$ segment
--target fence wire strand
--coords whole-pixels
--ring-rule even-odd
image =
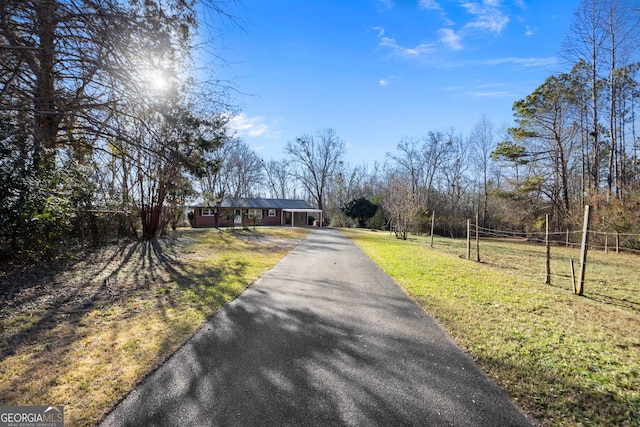
[[[549,276],[551,285],[565,289],[572,289],[573,279],[579,280],[578,274],[583,231],[566,230],[555,232],[503,230],[479,226],[470,220],[468,237],[472,243],[464,248],[457,244],[449,245],[446,238],[441,242],[448,246],[447,252],[467,249],[465,255],[474,261],[479,254],[480,261],[513,271],[537,281],[544,282]],[[640,311],[640,258],[636,258],[640,252],[640,234],[604,231],[588,229],[588,248],[587,271],[585,284],[589,298],[596,299],[608,304],[617,304]],[[544,247],[548,240],[550,248],[550,271],[546,271],[546,251]],[[531,244],[531,250],[523,246],[512,246],[509,242],[526,245]],[[479,239],[478,254],[476,254],[476,234]],[[575,276],[572,275],[571,262],[574,262]]]
[[[588,249],[612,251],[616,250],[621,252],[640,253],[640,234],[628,233],[607,232],[594,230],[588,230],[591,242],[588,245]],[[524,239],[532,242],[545,243],[547,234],[543,231],[533,231],[527,232],[492,229],[480,226],[476,227],[472,225],[474,236],[477,229],[481,237],[506,238]],[[550,244],[556,246],[564,245],[573,247],[581,245],[582,231],[557,231],[548,233]],[[601,239],[593,242],[593,237],[598,237]],[[628,245],[630,241],[635,243],[635,246]],[[562,240],[554,238],[557,236],[562,237]],[[628,244],[619,244],[625,242]]]

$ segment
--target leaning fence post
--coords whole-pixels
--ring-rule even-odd
[[[582,296],[584,292],[584,287],[586,266],[588,247],[588,230],[590,218],[590,205],[585,205],[584,219],[581,250],[580,269],[578,285],[576,292],[576,294]]]

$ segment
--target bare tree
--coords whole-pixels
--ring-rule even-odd
[[[225,154],[221,174],[227,182],[228,190],[228,196],[233,198],[248,197],[254,197],[261,193],[264,180],[264,173],[262,160],[246,143],[239,139],[235,138],[228,141],[224,146]]]
[[[608,164],[607,187],[607,196],[613,195],[617,198],[621,198],[621,172],[623,160],[622,156],[624,149],[623,135],[624,125],[620,123],[624,113],[621,108],[625,98],[624,89],[626,70],[634,42],[634,35],[639,25],[636,14],[635,17],[626,1],[622,0],[605,0],[603,4],[603,21],[607,38],[605,50],[608,54],[607,63],[608,67],[609,111],[609,123],[610,145]]]
[[[491,158],[491,154],[495,148],[494,134],[493,125],[484,114],[472,129],[469,138],[470,145],[474,155],[475,165],[479,170],[482,177],[481,187],[482,197],[482,219],[483,227],[487,226],[489,190],[489,170]]]
[[[418,138],[410,137],[403,137],[396,147],[400,154],[387,153],[386,157],[396,163],[400,171],[407,174],[410,180],[412,193],[417,200],[418,196],[419,187],[423,182],[423,154],[421,150],[421,142]]]
[[[414,224],[421,207],[416,201],[412,189],[412,185],[409,179],[405,176],[394,174],[387,175],[384,197],[381,204],[382,208],[388,213],[391,230],[394,231],[396,238],[406,240],[410,231]]]
[[[432,131],[422,138],[404,137],[397,146],[398,154],[387,153],[387,157],[395,164],[397,172],[406,176],[410,185],[416,203],[430,207],[430,196],[434,190],[435,182],[441,169],[448,161],[451,153],[452,141],[454,137],[454,130],[446,132],[440,131]]]
[[[340,209],[348,202],[352,199],[365,196],[363,185],[363,181],[367,178],[367,168],[365,164],[358,165],[344,164],[336,174],[330,185],[330,196],[331,208],[336,209]]]
[[[469,166],[468,152],[468,148],[461,136],[455,136],[451,138],[451,144],[447,163],[442,167],[443,173],[446,183],[446,193],[449,199],[450,211],[450,216],[455,218],[460,208],[460,203],[464,195],[470,192],[467,190],[468,184],[468,180],[465,174]]]
[[[605,63],[603,58],[607,36],[602,11],[602,0],[582,0],[580,4],[575,11],[574,18],[569,35],[564,43],[563,54],[570,63],[574,64],[582,60],[586,67],[586,79],[584,89],[587,93],[589,113],[589,119],[584,130],[591,139],[591,161],[589,166],[590,190],[596,192],[600,184],[601,152],[601,140],[602,136],[600,120],[602,106],[603,76],[603,71]]]
[[[292,175],[290,169],[290,163],[286,158],[281,160],[270,160],[266,162],[262,161],[262,162],[267,180],[268,188],[268,193],[274,198],[284,199],[289,198],[292,193],[291,188],[291,183]]]
[[[315,136],[306,135],[296,138],[295,142],[289,141],[284,150],[291,158],[292,162],[296,165],[293,174],[306,190],[317,205],[320,210],[324,209],[326,193],[329,183],[340,166],[345,152],[345,142],[339,138],[333,129],[327,127],[317,132]]]
[[[422,201],[427,208],[431,209],[431,195],[434,190],[436,182],[437,175],[447,163],[452,153],[451,150],[455,136],[455,131],[452,129],[446,132],[440,131],[430,131],[427,136],[423,137],[422,156],[421,160],[424,168],[422,185],[425,190],[425,195]]]

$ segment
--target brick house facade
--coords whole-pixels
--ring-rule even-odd
[[[189,216],[191,224],[194,228],[240,226],[253,224],[254,217],[256,225],[279,225],[302,226],[313,225],[312,219],[321,224],[323,211],[315,209],[308,203],[301,200],[253,198],[236,198],[234,199],[224,199],[218,206],[214,203],[200,203],[191,206]]]

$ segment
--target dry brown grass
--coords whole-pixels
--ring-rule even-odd
[[[263,228],[220,233],[216,230],[180,230],[164,240],[148,242],[137,241],[114,245],[78,255],[76,260],[49,266],[33,266],[0,274],[0,405],[64,405],[66,425],[86,425],[96,423],[146,375],[180,347],[219,308],[234,298],[292,249],[309,232],[304,228]]]

